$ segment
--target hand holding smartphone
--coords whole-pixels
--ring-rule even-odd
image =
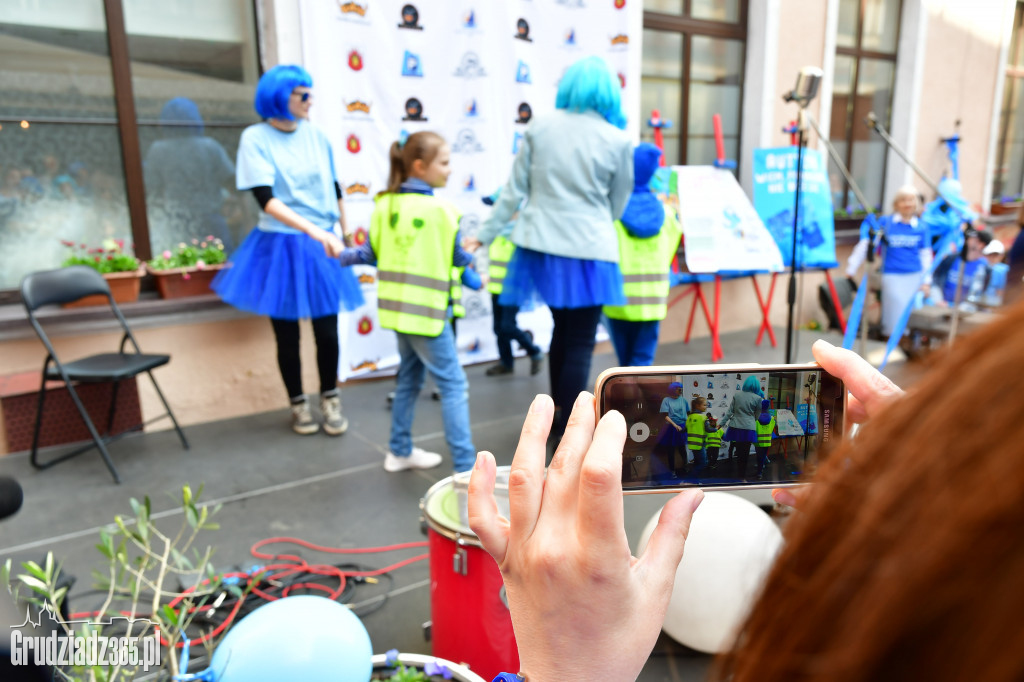
[[[722,489],[782,487],[805,482],[826,454],[844,436],[847,392],[843,382],[816,364],[796,365],[697,365],[610,369],[599,375],[595,392],[598,417],[613,409],[624,415],[628,430],[623,452],[622,485],[625,493],[669,492],[689,487]]]

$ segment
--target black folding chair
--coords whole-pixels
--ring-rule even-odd
[[[20,291],[31,324],[48,352],[44,363],[31,451],[31,464],[38,469],[45,469],[96,447],[116,482],[120,484],[120,478],[107,449],[107,444],[164,417],[170,418],[184,448],[188,449],[189,445],[151,371],[169,362],[171,356],[163,354],[143,354],[124,317],[112,297],[108,284],[98,272],[88,266],[73,266],[29,274],[22,281]],[[69,303],[94,294],[105,295],[124,332],[118,352],[94,355],[62,363],[35,313],[44,305]],[[38,461],[38,449],[47,381],[63,382],[95,442],[45,462]],[[111,434],[115,417],[118,390],[121,381],[133,378],[142,373],[147,373],[167,413],[116,434]],[[100,435],[75,389],[76,383],[113,382],[107,426],[104,435]],[[125,348],[129,340],[135,352],[126,352]]]

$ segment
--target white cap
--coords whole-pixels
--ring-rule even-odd
[[[989,255],[994,254],[1001,255],[1005,253],[1005,248],[1002,242],[997,239],[993,239],[983,250],[983,255]]]

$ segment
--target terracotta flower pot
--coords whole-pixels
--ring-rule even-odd
[[[435,662],[443,665],[452,673],[449,679],[459,682],[489,682],[465,666],[443,659],[429,655],[413,654],[398,654],[397,661],[408,668],[415,668],[424,669],[428,663]],[[388,680],[396,669],[387,664],[385,653],[372,656],[373,671],[371,675],[371,680]],[[444,682],[444,678],[440,674],[426,678],[432,681]]]
[[[139,296],[141,279],[145,274],[145,268],[141,266],[138,270],[129,272],[118,272],[106,273],[102,275],[109,285],[115,302],[119,304],[137,301]],[[101,305],[107,305],[107,297],[100,295],[86,297],[74,302],[65,304],[61,307],[72,308]]]
[[[197,268],[179,268],[163,270],[156,270],[147,265],[148,272],[154,276],[158,292],[161,298],[170,299],[208,294],[213,293],[209,286],[213,279],[220,270],[227,267],[227,263]]]

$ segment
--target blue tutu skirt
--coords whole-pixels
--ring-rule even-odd
[[[757,434],[755,430],[749,429],[741,429],[729,427],[724,435],[723,440],[731,442],[757,442]]]
[[[578,259],[553,255],[518,247],[514,253],[507,270],[499,300],[500,305],[525,307],[539,301],[553,308],[578,308],[609,305],[626,305],[626,299],[624,294],[622,274],[617,263],[604,261]]]
[[[322,245],[304,234],[270,232],[257,229],[252,230],[230,259],[232,266],[219,272],[210,286],[224,301],[239,309],[277,319],[293,320],[322,317],[357,308],[365,302],[359,284],[350,268],[342,267],[338,260],[328,257]]]
[[[667,447],[685,447],[688,440],[688,434],[685,428],[681,431],[674,428],[666,423],[658,435],[657,445]]]

